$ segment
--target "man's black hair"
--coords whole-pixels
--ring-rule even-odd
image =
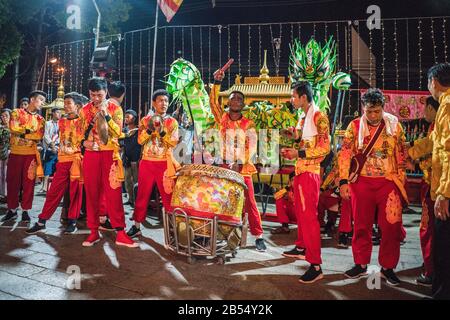
[[[385,103],[385,98],[383,93],[380,89],[376,88],[370,88],[361,98],[362,102],[364,105],[368,105],[368,104],[372,106],[381,105],[383,108]]]
[[[450,87],[450,63],[442,63],[435,65],[428,70],[428,79],[430,80],[434,78],[435,79],[439,82],[439,84],[445,87]]]
[[[311,84],[307,81],[299,81],[293,84],[292,84],[291,88],[295,90],[297,93],[299,97],[306,95],[307,99],[307,100],[310,104],[313,100],[313,90]]]
[[[152,101],[155,102],[158,96],[166,96],[169,100],[170,98],[170,96],[168,92],[164,89],[159,89],[155,91],[154,92],[152,96]]]
[[[437,111],[439,107],[439,102],[435,100],[432,96],[428,96],[426,99],[426,106],[429,105],[430,105],[434,108],[433,109]]]
[[[24,102],[30,103],[29,102],[29,98],[25,97],[21,98],[19,101],[19,105],[23,103]]]
[[[107,91],[108,85],[108,84],[105,78],[101,77],[94,77],[88,80],[88,88],[89,90],[94,92],[98,91],[103,90]]]
[[[116,98],[120,98],[125,92],[126,88],[124,84],[120,81],[113,81],[115,82],[111,82],[108,86],[108,90],[110,97]]]
[[[31,92],[30,91],[29,98],[30,99],[39,95],[43,96],[46,100],[47,98],[47,93],[43,91],[39,90],[35,90]]]

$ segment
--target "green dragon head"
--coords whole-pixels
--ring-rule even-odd
[[[292,83],[303,81],[308,81],[312,85],[314,92],[314,101],[323,112],[329,109],[330,102],[327,96],[327,93],[331,84],[332,78],[335,73],[336,61],[336,49],[335,42],[331,36],[323,47],[313,38],[304,47],[297,38],[295,39],[294,44],[290,46],[291,52],[289,68],[290,79]]]

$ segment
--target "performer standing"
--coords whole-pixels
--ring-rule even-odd
[[[8,211],[2,221],[6,221],[16,217],[19,204],[19,193],[22,188],[22,199],[21,203],[22,211],[22,221],[30,222],[30,218],[28,212],[32,207],[32,203],[34,195],[34,189],[36,176],[43,177],[43,170],[37,144],[42,139],[44,132],[44,118],[38,114],[46,99],[46,93],[42,91],[34,91],[29,94],[30,101],[27,109],[16,109],[11,112],[10,129],[11,135],[10,144],[11,152],[9,158],[7,170],[7,195]]]
[[[431,198],[430,192],[431,172],[432,151],[433,145],[431,138],[437,111],[439,107],[439,103],[430,95],[426,100],[426,105],[424,113],[426,121],[430,123],[427,136],[421,139],[412,141],[406,145],[409,146],[408,153],[412,160],[420,160],[419,165],[423,173],[423,179],[421,189],[422,215],[420,226],[420,238],[422,253],[424,261],[424,272],[415,280],[419,284],[428,286],[432,286],[433,266],[433,252],[434,216],[434,202]]]
[[[434,130],[432,134],[433,145],[432,160],[431,197],[435,202],[435,217],[434,242],[434,273],[432,290],[434,299],[450,299],[450,193],[450,63],[442,63],[432,67],[428,72],[428,88],[432,95],[440,104],[436,117]]]
[[[164,208],[167,212],[171,210],[171,193],[167,192],[164,186],[164,176],[173,176],[176,164],[173,158],[173,148],[178,144],[178,125],[177,121],[166,113],[169,105],[169,94],[166,90],[160,89],[155,91],[152,97],[152,104],[155,109],[155,114],[151,116],[149,115],[141,119],[138,134],[138,141],[142,146],[142,158],[139,164],[138,181],[138,188],[133,217],[135,224],[128,232],[129,237],[136,237],[141,235],[140,224],[145,220],[149,200],[155,183],[161,196]],[[172,170],[172,175],[167,172]]]
[[[80,110],[80,120],[84,139],[82,143],[85,149],[82,167],[83,167],[84,183],[86,192],[87,220],[88,227],[91,231],[89,237],[83,242],[83,246],[91,246],[100,240],[98,229],[101,198],[104,192],[108,202],[108,212],[111,223],[117,232],[116,244],[129,247],[138,247],[138,244],[131,240],[124,231],[125,225],[124,210],[122,200],[122,183],[124,179],[123,169],[119,153],[118,139],[122,131],[123,113],[121,107],[106,100],[107,90],[107,81],[103,78],[93,78],[89,80],[88,87],[91,101]]]
[[[379,262],[381,266],[381,276],[391,285],[398,285],[400,281],[394,272],[400,258],[400,244],[404,237],[402,226],[402,203],[408,201],[404,185],[405,180],[404,163],[406,156],[404,145],[405,137],[401,125],[396,117],[384,111],[385,99],[380,89],[369,89],[362,97],[364,113],[362,117],[353,120],[347,128],[339,158],[340,190],[341,197],[345,200],[351,198],[354,217],[354,232],[352,242],[352,247],[355,266],[344,273],[348,278],[357,278],[367,274],[367,266],[370,262],[372,247],[372,241],[371,237],[375,214],[377,212],[379,226],[382,234],[379,253]],[[352,157],[359,161],[360,172],[350,170]],[[353,179],[353,173],[359,174],[356,180],[349,185],[349,180]],[[363,154],[368,154],[365,158],[361,160]]]
[[[11,110],[6,108],[0,110],[0,202],[5,203],[6,201],[6,173],[7,163],[9,155],[10,141],[10,133],[9,126]]]
[[[299,123],[299,128],[302,132],[300,143],[297,148],[283,148],[280,153],[284,158],[291,159],[297,159],[295,171],[296,175],[294,181],[294,194],[296,206],[299,235],[298,243],[304,242],[304,250],[298,250],[298,246],[293,250],[297,250],[300,257],[304,256],[306,261],[311,264],[309,269],[300,277],[299,281],[303,283],[312,283],[323,278],[322,270],[320,266],[322,262],[321,257],[321,246],[320,227],[318,219],[318,205],[320,189],[320,163],[324,160],[326,155],[330,152],[330,135],[329,122],[327,116],[319,110],[313,101],[313,90],[311,84],[305,80],[297,83],[293,86],[291,100],[292,105],[297,109],[301,108],[304,112],[304,116]]]
[[[26,231],[29,234],[33,234],[45,229],[46,220],[49,220],[57,208],[66,191],[69,189],[70,197],[70,204],[68,212],[69,222],[65,230],[65,234],[74,234],[77,230],[76,223],[80,213],[81,207],[82,194],[81,157],[80,147],[83,134],[80,121],[78,116],[77,105],[81,103],[81,99],[77,93],[69,93],[64,96],[64,106],[65,116],[58,121],[60,146],[58,152],[58,161],[56,165],[56,171],[46,197],[42,213],[38,216],[39,220],[33,227]]]
[[[254,192],[252,177],[257,171],[252,161],[253,151],[249,137],[254,133],[254,147],[256,152],[256,136],[255,127],[253,121],[248,119],[243,116],[242,111],[244,105],[244,94],[238,91],[234,91],[229,95],[227,104],[230,111],[225,112],[219,102],[220,85],[225,75],[224,71],[220,69],[214,73],[214,84],[210,94],[210,104],[216,123],[218,126],[224,147],[222,151],[222,159],[235,161],[231,166],[234,170],[240,172],[247,187],[245,191],[245,202],[244,209],[248,216],[248,220],[251,234],[256,237],[255,245],[257,251],[263,252],[267,249],[263,237],[263,232],[260,214],[257,207]],[[240,150],[237,145],[243,146],[246,150]],[[240,165],[235,159],[241,161]],[[229,154],[231,159],[226,159]]]

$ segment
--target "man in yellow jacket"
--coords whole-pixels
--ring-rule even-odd
[[[26,109],[16,109],[11,113],[10,126],[11,137],[10,140],[10,152],[7,171],[7,191],[8,211],[2,221],[6,221],[17,217],[17,209],[19,206],[19,194],[22,189],[22,198],[21,202],[22,212],[22,221],[29,222],[30,218],[28,212],[32,207],[34,192],[35,178],[43,176],[43,171],[40,156],[37,150],[37,144],[42,138],[44,134],[44,118],[38,113],[45,102],[47,96],[45,92],[41,91],[34,91],[29,94],[30,102]]]
[[[450,63],[444,63],[433,66],[428,72],[428,88],[433,97],[439,101],[440,105],[436,117],[434,130],[432,136],[433,145],[432,156],[431,197],[435,202],[435,222],[434,253],[435,259],[434,263],[433,296],[438,299],[450,299],[450,211],[449,207],[450,191]]]

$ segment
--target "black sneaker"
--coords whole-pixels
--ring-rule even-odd
[[[13,210],[8,210],[6,214],[2,219],[1,222],[5,222],[10,220],[13,219],[17,218],[17,211],[15,212],[11,211]]]
[[[104,223],[100,224],[99,229],[99,230],[108,231],[113,231],[115,230],[112,226],[109,220],[110,219],[106,219],[106,221]]]
[[[64,234],[72,234],[76,233],[78,229],[77,230],[76,222],[70,222],[67,226],[64,231]]]
[[[127,233],[127,234],[130,238],[134,238],[139,236],[143,234],[142,233],[139,228],[137,228],[134,224]]]
[[[423,274],[420,275],[420,276],[416,278],[416,283],[419,285],[427,286],[428,287],[432,286],[432,277],[427,276]]]
[[[299,282],[310,284],[308,283],[313,283],[321,279],[323,279],[323,275],[320,265],[318,270],[317,271],[314,265],[311,265],[309,269],[299,278]]]
[[[367,265],[364,269],[360,264],[356,264],[355,266],[345,272],[344,275],[348,278],[354,279],[362,277],[367,275]]]
[[[380,272],[381,278],[382,276],[385,280],[386,279],[387,284],[394,286],[396,286],[400,284],[401,283],[400,279],[396,276],[393,270],[394,269],[385,269],[381,268]]]
[[[43,224],[35,223],[34,226],[27,230],[26,231],[27,234],[35,234],[41,231],[46,229],[46,228],[45,224]]]
[[[260,252],[265,252],[267,248],[266,246],[263,238],[258,238],[258,240],[257,238],[255,242],[256,248],[256,250]]]
[[[286,257],[290,257],[295,258],[301,260],[305,260],[305,249],[301,248],[294,247],[294,249],[287,251],[285,251],[281,254]]]
[[[338,247],[347,249],[349,246],[349,241],[347,233],[340,233],[338,243]]]
[[[23,211],[22,214],[22,220],[20,221],[25,222],[30,222],[31,220],[29,216],[27,211]]]

